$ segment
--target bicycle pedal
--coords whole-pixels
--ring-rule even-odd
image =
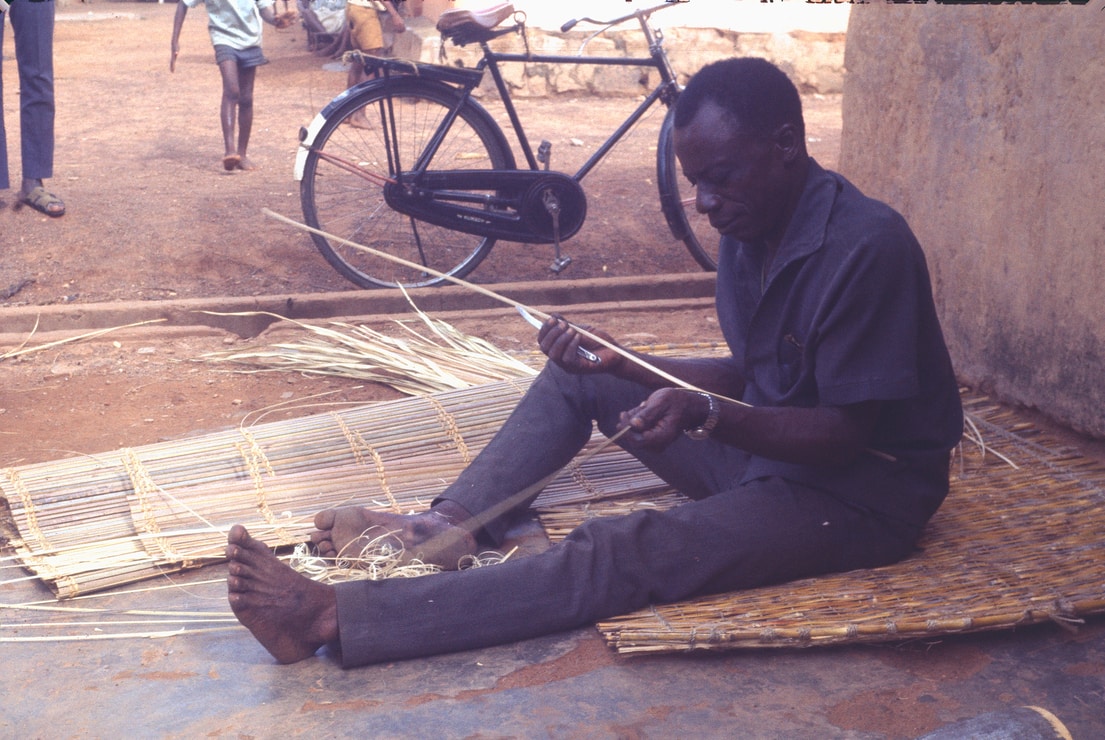
[[[539,146],[536,157],[538,162],[544,165],[544,168],[547,172],[550,168],[551,160],[551,153],[552,143],[547,140],[543,140]]]
[[[558,256],[552,263],[549,269],[554,273],[558,274],[572,263],[572,258],[568,256]]]

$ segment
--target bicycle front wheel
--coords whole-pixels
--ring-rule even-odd
[[[710,224],[707,216],[698,213],[695,206],[696,194],[694,186],[681,174],[674,152],[674,109],[668,112],[662,125],[657,148],[657,171],[662,211],[675,238],[681,240],[699,265],[706,271],[716,271],[720,235]]]
[[[401,214],[388,207],[379,175],[395,178],[402,170],[412,169],[447,115],[457,106],[461,93],[444,84],[410,78],[393,78],[365,83],[334,108],[317,132],[305,161],[301,184],[301,203],[306,224],[331,236],[312,233],[312,238],[326,260],[349,280],[362,287],[421,287],[447,282],[439,273],[460,278],[471,272],[493,247],[494,239],[457,232]],[[430,170],[514,169],[514,160],[500,128],[483,107],[469,99],[463,104],[432,159]],[[360,248],[356,244],[407,261],[410,267]]]

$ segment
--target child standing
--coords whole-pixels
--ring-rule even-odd
[[[222,162],[225,170],[251,170],[255,168],[246,155],[253,120],[253,90],[257,67],[268,62],[261,50],[262,20],[279,28],[287,27],[293,21],[294,13],[277,16],[273,8],[274,0],[180,0],[175,16],[172,34],[170,72],[174,71],[179,49],[179,36],[188,8],[205,3],[209,21],[208,27],[222,79],[222,92],[220,119],[224,140],[225,152]]]
[[[393,33],[401,33],[406,30],[405,23],[392,0],[347,0],[346,13],[350,44],[353,49],[367,55],[381,56],[388,52],[390,45],[385,39],[383,24],[385,16],[390,18]],[[367,79],[364,67],[356,58],[350,62],[346,87],[352,87]],[[348,122],[357,127],[368,127],[367,119],[362,111],[359,115],[350,118]]]

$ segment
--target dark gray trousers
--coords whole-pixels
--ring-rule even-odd
[[[569,629],[646,606],[704,594],[754,587],[823,573],[891,563],[909,554],[921,529],[880,516],[820,491],[772,477],[737,485],[748,459],[743,452],[716,442],[682,438],[660,453],[634,453],[650,468],[693,500],[674,509],[590,520],[546,552],[497,565],[418,578],[347,583],[337,586],[342,663],[348,666],[489,646]],[[620,412],[636,405],[647,395],[646,389],[605,376],[573,376],[551,365],[543,371],[499,433],[440,498],[454,500],[476,515],[564,465],[589,439],[594,419],[605,434],[612,435]],[[507,524],[501,517],[486,524],[485,534],[500,541]]]
[[[44,179],[53,177],[55,103],[54,99],[53,46],[55,7],[53,0],[15,0],[6,13],[13,31],[20,92],[20,130],[22,175],[24,179]],[[0,190],[10,187],[7,146],[2,106],[0,106]],[[0,57],[3,56],[3,29],[0,25]],[[3,97],[3,80],[0,74],[0,101]]]

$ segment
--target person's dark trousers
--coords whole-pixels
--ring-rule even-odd
[[[886,564],[910,553],[919,529],[895,524],[820,491],[772,477],[735,485],[744,469],[745,453],[711,440],[681,438],[661,453],[639,455],[648,466],[694,499],[669,511],[645,510],[628,516],[592,519],[546,552],[496,565],[415,578],[345,583],[336,586],[342,663],[348,666],[489,646],[565,630],[656,603],[676,601],[695,595],[753,587],[822,573]],[[612,433],[619,413],[648,396],[645,389],[604,376],[571,376],[551,365],[541,374],[496,437],[442,496],[477,514],[566,463],[590,436],[592,418],[606,434]],[[505,523],[496,519],[484,528],[493,541],[501,537]]]
[[[22,173],[23,179],[47,179],[53,176],[55,112],[53,61],[53,43],[55,8],[54,0],[13,0],[7,12],[8,24],[12,27],[19,81],[20,99],[20,130]],[[0,190],[10,186],[6,138],[2,110],[0,108]],[[3,57],[3,33],[0,33],[0,57]],[[0,100],[3,96],[3,80],[0,76]]]

